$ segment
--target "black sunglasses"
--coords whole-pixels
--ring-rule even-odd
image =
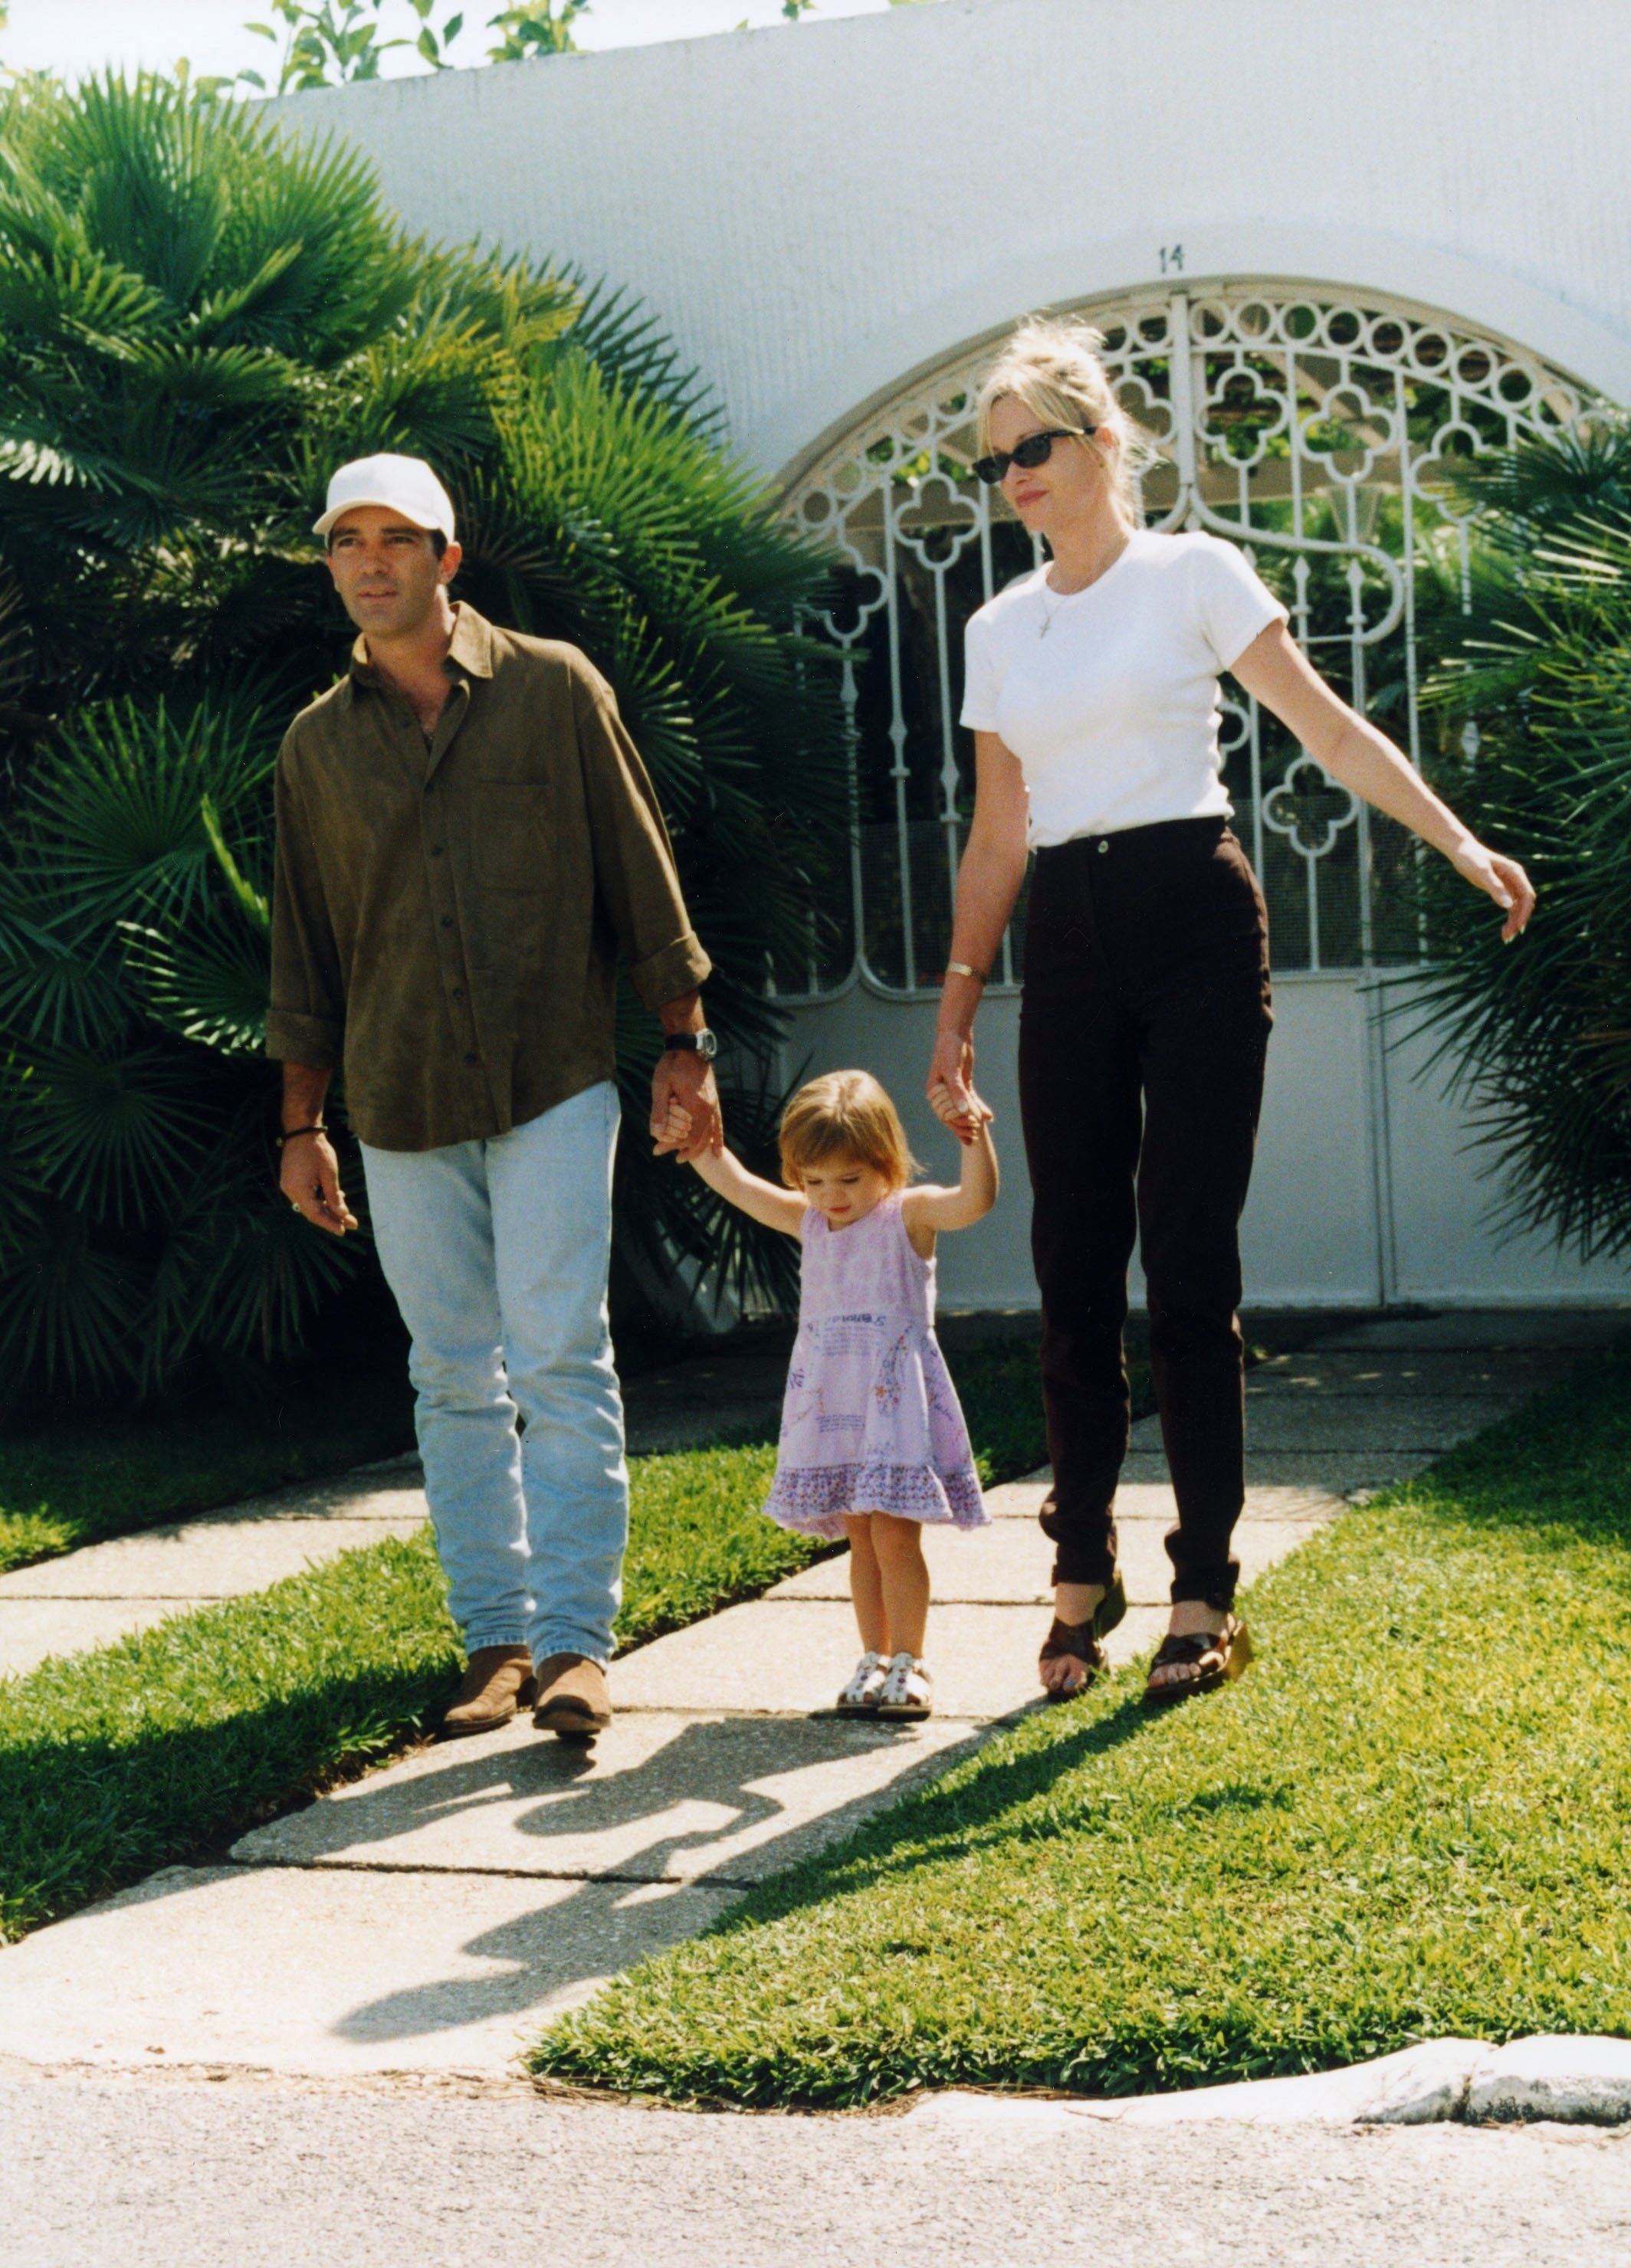
[[[1078,429],[1049,429],[1023,438],[1011,452],[997,452],[974,460],[971,468],[979,480],[988,485],[1000,485],[1011,464],[1024,469],[1034,469],[1049,460],[1055,439],[1067,438],[1089,438],[1099,429],[1096,426]]]

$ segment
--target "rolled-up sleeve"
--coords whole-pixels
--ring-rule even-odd
[[[712,965],[690,924],[668,836],[647,772],[619,716],[610,688],[587,668],[574,683],[576,717],[597,889],[615,930],[636,990],[646,1005],[653,1010],[701,986]]]
[[[275,783],[276,836],[270,1003],[266,1021],[266,1052],[271,1058],[330,1071],[339,1066],[344,1043],[344,998],[339,960],[315,853],[293,770],[290,739],[286,739],[278,758]]]

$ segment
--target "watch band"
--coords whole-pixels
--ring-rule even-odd
[[[695,1053],[708,1062],[717,1057],[718,1045],[716,1035],[710,1030],[705,1027],[696,1032],[681,1032],[667,1035],[663,1042],[664,1051],[680,1051]]]

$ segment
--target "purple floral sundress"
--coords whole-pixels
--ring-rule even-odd
[[[838,1540],[845,1512],[875,1512],[970,1528],[988,1524],[965,1424],[934,1328],[935,1263],[915,1252],[904,1228],[900,1192],[895,1192],[858,1221],[835,1232],[813,1206],[803,1218],[800,1322],[786,1387],[776,1475],[764,1510],[780,1525],[806,1534]]]

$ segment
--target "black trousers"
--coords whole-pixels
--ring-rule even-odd
[[[1135,1225],[1148,1285],[1152,1372],[1178,1514],[1166,1543],[1174,1571],[1172,1598],[1229,1606],[1239,1572],[1230,1543],[1244,1498],[1244,1404],[1238,1231],[1255,1146],[1271,1012],[1266,908],[1247,858],[1223,821],[1177,821],[1076,840],[1037,854],[1028,916],[1019,1058],[1021,1110],[1034,1199],[1032,1247],[1043,1309],[1042,1372],[1053,1482],[1041,1524],[1056,1546],[1055,1581],[1107,1583],[1115,1561],[1114,1496],[1129,1437],[1130,1410],[1123,1338]]]

